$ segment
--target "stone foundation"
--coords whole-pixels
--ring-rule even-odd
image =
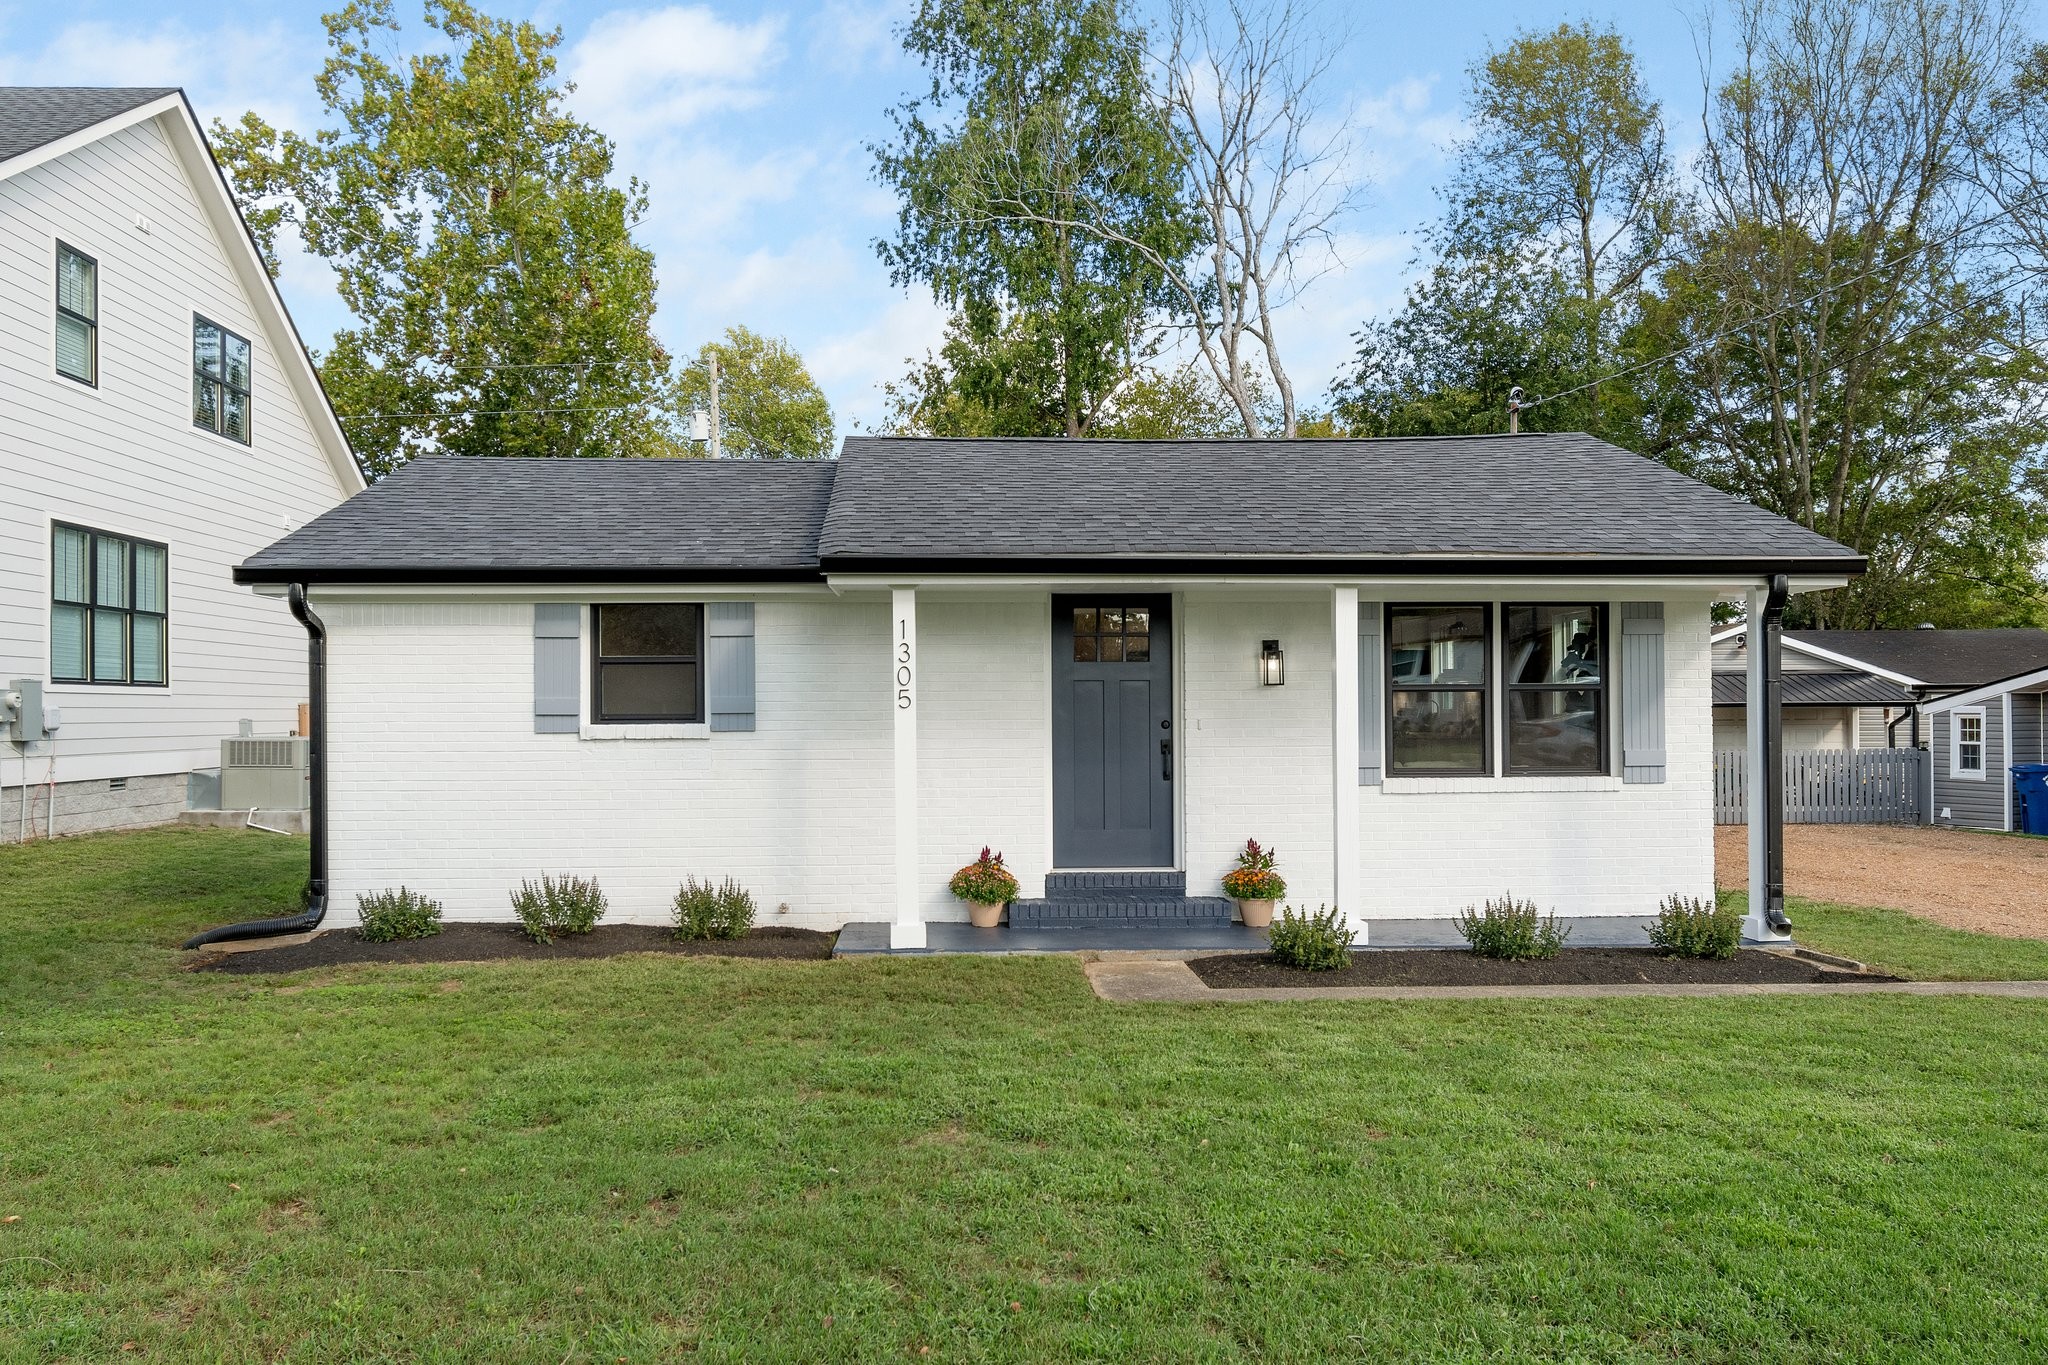
[[[179,773],[58,783],[53,787],[38,785],[28,787],[26,823],[29,838],[70,835],[175,822],[186,804],[188,774]],[[16,842],[23,830],[23,789],[18,786],[0,787],[0,843]]]

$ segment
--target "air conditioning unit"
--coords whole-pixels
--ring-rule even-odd
[[[299,737],[260,738],[244,737],[221,740],[219,801],[222,810],[301,810],[310,806],[309,740]]]

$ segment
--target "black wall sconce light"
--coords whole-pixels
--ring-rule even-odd
[[[1278,640],[1268,639],[1263,641],[1259,657],[1259,676],[1262,683],[1268,686],[1284,686],[1284,655]]]

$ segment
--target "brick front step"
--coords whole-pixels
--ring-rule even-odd
[[[1173,900],[1185,898],[1186,886],[1185,873],[1177,871],[1090,871],[1086,872],[1053,872],[1046,875],[1045,899],[1056,901]]]
[[[1035,927],[1095,923],[1230,924],[1234,910],[1231,900],[1219,897],[1158,896],[1147,899],[1116,897],[1089,899],[1050,898],[1021,900],[1011,903],[1009,923],[1014,927]]]

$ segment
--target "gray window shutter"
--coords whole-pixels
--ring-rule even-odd
[[[583,608],[577,603],[543,603],[534,606],[534,728],[537,733],[577,733],[579,724],[582,663],[580,630]]]
[[[711,728],[714,732],[753,731],[755,727],[755,608],[752,602],[712,602],[707,609],[707,687]]]
[[[1666,781],[1665,726],[1664,608],[1662,603],[1622,603],[1620,666],[1622,759],[1623,783],[1656,784]]]
[[[1360,602],[1358,615],[1359,783],[1363,786],[1381,785],[1383,769],[1382,750],[1384,723],[1382,696],[1384,684],[1384,665],[1381,657],[1382,611],[1378,602]]]

